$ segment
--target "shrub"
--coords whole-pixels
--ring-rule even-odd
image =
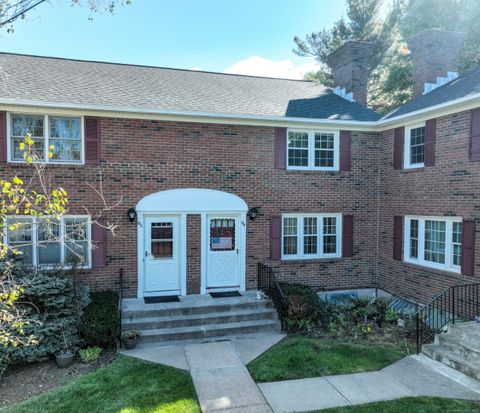
[[[116,340],[119,320],[118,311],[118,294],[114,291],[103,291],[101,292],[92,292],[90,297],[91,299],[89,304],[85,310],[80,326],[80,334],[82,338],[87,346],[99,346],[105,348],[110,348],[116,346]]]
[[[33,362],[44,361],[50,356],[65,348],[65,340],[70,350],[74,352],[79,348],[78,324],[88,300],[88,291],[77,283],[77,273],[75,269],[36,270],[30,267],[23,266],[19,263],[13,267],[13,275],[18,283],[23,288],[23,292],[18,301],[18,309],[26,315],[28,323],[24,328],[25,335],[33,335],[36,340],[36,344],[14,347],[10,347],[5,350],[9,362]]]
[[[90,347],[83,349],[79,350],[79,353],[81,361],[85,363],[92,363],[98,360],[102,352],[102,348],[100,347],[96,346],[94,347]]]
[[[280,283],[280,286],[288,301],[285,319],[285,328],[291,332],[305,332],[310,331],[314,324],[321,323],[327,319],[327,307],[319,298],[317,293],[311,288],[305,285],[289,283]]]

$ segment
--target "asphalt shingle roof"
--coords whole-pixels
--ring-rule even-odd
[[[446,84],[399,107],[384,117],[383,119],[388,119],[403,115],[454,100],[467,97],[476,94],[480,93],[480,68],[476,68],[462,75]]]
[[[298,117],[320,119],[335,119],[365,121],[377,120],[380,116],[375,112],[337,96],[331,90],[313,82],[223,74],[197,71],[63,59],[4,53],[0,53],[0,70],[2,74],[0,85],[0,102],[4,99],[67,105],[81,105],[124,108],[135,110],[161,110],[203,112],[225,114],[282,117]]]

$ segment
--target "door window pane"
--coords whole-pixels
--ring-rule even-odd
[[[425,136],[425,127],[418,127],[420,128],[411,129],[410,134],[410,164],[424,163]]]
[[[309,141],[307,132],[288,132],[288,165],[291,166],[304,167],[308,167],[308,151]]]
[[[424,259],[431,262],[445,264],[445,251],[446,229],[446,225],[445,221],[441,221],[425,220],[425,244]]]
[[[317,217],[305,217],[303,221],[304,221],[304,254],[317,254],[317,246],[318,242],[317,231]]]
[[[324,232],[323,239],[324,243],[323,249],[324,254],[334,254],[337,252],[336,219],[335,217],[325,217],[323,220],[323,234]]]
[[[297,255],[297,218],[289,217],[283,219],[283,251],[284,255]]]
[[[334,167],[334,135],[331,133],[315,133],[315,167]]]
[[[173,223],[169,222],[161,222],[157,223],[151,223],[151,253],[154,258],[158,259],[173,258]]]
[[[231,251],[235,250],[235,219],[210,219],[210,251]]]

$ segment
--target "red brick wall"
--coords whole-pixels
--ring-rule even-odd
[[[279,170],[274,169],[274,129],[269,127],[236,126],[101,118],[101,165],[67,166],[47,165],[46,172],[53,185],[65,187],[70,195],[70,213],[84,213],[83,205],[95,214],[101,202],[87,183],[98,187],[101,173],[105,197],[108,204],[114,204],[122,196],[122,203],[109,213],[109,221],[117,224],[116,234],[108,234],[108,248],[107,267],[86,271],[83,278],[95,289],[117,288],[119,268],[125,268],[124,282],[126,295],[135,297],[137,290],[137,222],[129,223],[125,212],[146,195],[167,189],[192,187],[216,189],[233,193],[244,199],[249,206],[260,206],[260,216],[253,222],[247,221],[247,288],[256,288],[256,263],[269,261],[269,217],[285,212],[340,212],[354,215],[354,257],[345,259],[310,262],[274,262],[282,279],[305,282],[317,288],[333,289],[371,286],[377,274],[376,245],[377,189],[379,149],[379,136],[374,133],[352,133],[352,170],[347,172],[306,172]],[[0,164],[0,173],[8,175],[29,173],[30,167],[18,164]],[[196,263],[191,265],[189,274],[194,274]],[[190,276],[190,287],[194,288]]]
[[[381,203],[380,213],[379,250],[380,286],[391,292],[423,302],[428,300],[447,286],[468,282],[480,282],[480,241],[477,229],[476,246],[476,277],[466,277],[459,274],[425,268],[393,260],[393,215],[461,216],[465,219],[477,219],[477,228],[480,216],[480,162],[469,162],[469,142],[470,112],[462,112],[437,119],[436,140],[436,158],[434,167],[408,170],[394,170],[392,165],[393,155],[393,130],[383,133],[381,153],[382,176],[380,189]]]
[[[200,294],[201,249],[201,216],[198,214],[188,214],[187,217],[186,229],[187,243],[187,275],[186,273],[187,281],[187,294]]]

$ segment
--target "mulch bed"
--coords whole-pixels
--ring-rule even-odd
[[[73,379],[94,371],[104,366],[112,361],[117,354],[113,351],[104,350],[100,358],[95,363],[87,364],[77,361],[71,366],[67,368],[59,369],[54,360],[43,363],[30,364],[9,370],[0,384],[0,409],[6,406],[17,403],[21,401],[50,390],[64,384]]]

